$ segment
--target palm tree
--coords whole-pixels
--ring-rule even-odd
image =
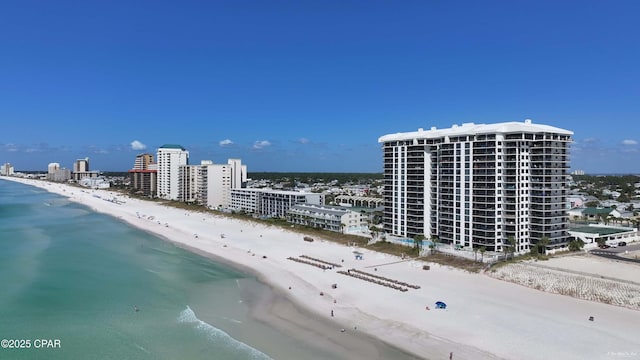
[[[603,224],[606,225],[607,225],[607,221],[608,217],[607,214],[601,213],[597,215],[599,216],[598,217]]]
[[[370,226],[369,229],[372,239],[375,239],[378,233],[377,230],[377,228],[373,226]]]
[[[474,261],[477,261],[477,254],[479,250],[479,248],[475,247],[473,248],[474,256]]]
[[[508,237],[506,243],[507,243],[506,246],[503,247],[503,251],[505,252],[505,258],[508,259],[509,252],[510,253],[511,253],[513,259],[513,255],[515,251],[516,241],[514,237],[512,235]]]
[[[422,234],[414,236],[413,241],[414,239],[414,246],[417,251],[418,255],[420,255],[420,252],[422,248],[422,242],[425,238],[424,235],[420,235]]]
[[[542,255],[546,255],[546,246],[549,245],[550,241],[550,240],[547,236],[543,236],[538,243],[539,247],[542,251]]]
[[[481,246],[479,249],[479,251],[481,255],[481,262],[483,262],[484,253],[486,252],[486,248],[485,246]]]
[[[439,238],[436,236],[432,236],[430,240],[431,240],[431,244],[429,246],[433,253],[437,252],[437,245],[439,242]]]

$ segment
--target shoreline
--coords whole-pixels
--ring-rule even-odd
[[[300,306],[287,297],[285,293],[266,280],[261,273],[257,272],[251,267],[179,242],[174,241],[162,235],[137,228],[180,248],[211,260],[224,266],[230,267],[253,277],[268,289],[257,294],[252,294],[250,302],[255,306],[250,307],[250,316],[257,320],[267,324],[291,337],[305,342],[313,347],[326,349],[326,346],[332,345],[330,352],[336,354],[338,359],[362,359],[365,354],[364,358],[382,360],[392,358],[384,355],[393,355],[393,359],[411,360],[423,359],[415,354],[409,353],[398,347],[364,333],[351,331],[345,334],[338,333],[338,329],[347,327],[346,325],[330,321]],[[324,339],[328,334],[332,335]],[[127,225],[132,225],[125,221]]]
[[[347,331],[355,325],[366,341],[381,342],[412,356],[429,359],[446,359],[452,351],[454,359],[546,359],[550,357],[568,359],[614,359],[619,352],[640,353],[640,343],[633,335],[640,320],[640,312],[543,292],[478,274],[474,274],[434,264],[429,271],[422,270],[422,261],[395,262],[395,257],[361,248],[351,248],[317,238],[313,243],[302,241],[302,235],[281,229],[224,217],[172,208],[157,203],[130,198],[107,190],[94,190],[30,179],[8,178],[66,197],[71,201],[85,205],[97,212],[104,213],[186,249],[254,275],[272,290],[273,306],[264,305],[267,313],[284,303],[277,297],[284,297],[295,308],[330,325],[341,323]],[[412,289],[402,292],[339,274],[335,269],[322,269],[288,260],[302,254],[344,265],[344,269],[357,269],[369,272],[374,268],[378,275],[419,285],[419,289]],[[433,303],[442,300],[449,305],[446,310],[435,310]],[[114,196],[125,199],[126,203],[118,204],[105,200]],[[364,260],[354,260],[352,250],[364,253]],[[348,332],[336,334],[339,340],[347,341]],[[597,324],[585,320],[590,314],[598,319]],[[573,333],[571,342],[558,335]],[[299,335],[291,324],[284,324],[285,328]],[[277,326],[277,317],[265,320]],[[319,330],[321,336],[328,337],[327,330]],[[336,314],[335,320],[328,315],[334,309]],[[358,346],[350,343],[356,355]],[[292,307],[282,306],[290,314]]]

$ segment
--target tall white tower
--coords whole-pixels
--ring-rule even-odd
[[[160,147],[157,151],[158,181],[158,197],[170,200],[178,200],[180,192],[180,165],[188,165],[189,153],[186,149],[179,145],[167,144]]]

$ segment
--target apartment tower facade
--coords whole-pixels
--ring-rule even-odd
[[[231,204],[231,190],[243,188],[246,186],[247,176],[247,166],[242,164],[241,159],[228,159],[226,164],[215,164],[211,161],[202,161],[198,178],[200,191],[200,203],[212,208],[228,208]]]
[[[133,169],[129,170],[130,179],[133,189],[141,193],[146,196],[155,197],[157,194],[157,172],[157,165],[154,161],[153,155],[149,153],[143,153],[136,156]]]
[[[573,132],[547,125],[533,124],[529,119],[522,122],[509,122],[493,124],[465,124],[445,129],[422,130],[386,135],[379,138],[383,150],[384,182],[384,231],[393,236],[412,238],[423,236],[427,239],[437,237],[440,242],[468,248],[484,247],[487,251],[503,251],[510,241],[514,241],[516,253],[526,252],[531,245],[548,240],[549,244],[559,244],[567,242],[568,216],[566,211],[569,152]]]
[[[179,200],[181,192],[180,191],[181,180],[180,175],[180,167],[183,165],[188,165],[189,157],[189,153],[183,146],[171,144],[166,144],[157,149],[157,177],[158,197],[169,200]]]

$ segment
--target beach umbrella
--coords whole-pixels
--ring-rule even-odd
[[[436,304],[436,308],[440,308],[444,309],[446,308],[446,304],[445,303],[441,301],[438,301],[434,304]]]

